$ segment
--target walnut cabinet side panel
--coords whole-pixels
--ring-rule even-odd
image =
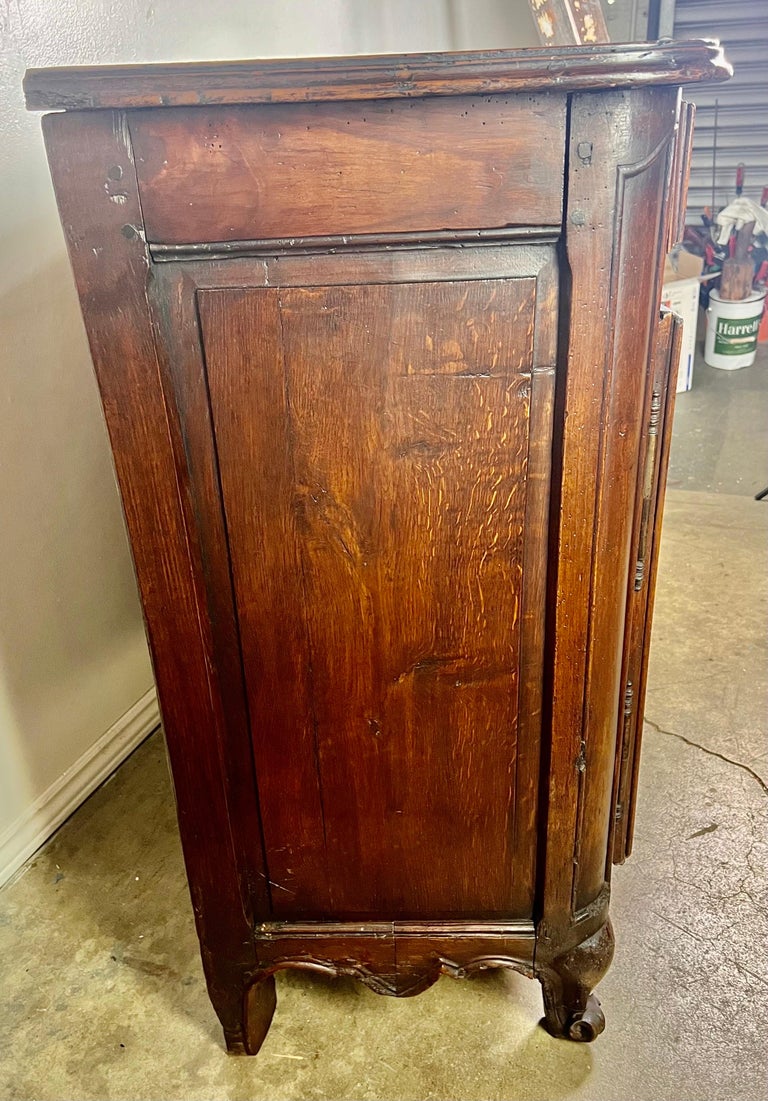
[[[260,259],[154,264],[146,242],[129,129],[119,112],[67,112],[44,120],[49,157],[110,433],[156,671],[176,791],[184,851],[209,988],[231,1049],[256,1051],[275,1008],[271,972],[280,966],[311,966],[360,975],[392,993],[416,992],[438,975],[504,964],[531,970],[544,982],[549,1025],[561,1034],[589,1015],[588,992],[610,959],[612,941],[606,917],[617,720],[623,704],[622,659],[628,578],[634,568],[631,521],[643,446],[641,410],[646,400],[665,201],[672,171],[677,113],[677,89],[660,87],[572,95],[562,237],[556,251],[551,243],[423,250],[412,248],[337,256],[265,255]],[[515,671],[518,706],[516,765],[524,779],[512,816],[528,876],[505,923],[494,900],[482,929],[444,921],[438,932],[414,921],[385,935],[374,923],[363,936],[341,923],[332,903],[325,909],[336,929],[275,929],[275,919],[323,916],[312,904],[295,914],[275,906],[268,837],[259,800],[259,748],[253,741],[254,695],[241,614],[252,598],[232,550],[234,501],[222,415],[228,375],[215,358],[217,302],[260,293],[258,326],[278,302],[270,288],[285,288],[286,311],[318,302],[333,311],[345,286],[455,283],[459,271],[478,288],[486,279],[526,279],[519,260],[531,261],[537,249],[548,258],[527,272],[541,278],[528,381],[507,380],[527,425],[512,432],[528,487],[513,517],[521,533],[514,560],[525,576],[516,637],[506,641],[524,659]],[[298,846],[322,878],[326,848],[309,810],[298,826]],[[311,785],[317,749],[293,759],[294,781]],[[283,355],[291,337],[285,314],[274,318],[274,353]],[[323,520],[306,514],[303,521],[316,549]],[[364,716],[374,754],[379,716]],[[358,568],[364,543],[340,551]],[[305,423],[297,454],[313,445]],[[468,879],[472,845],[461,856]],[[511,888],[501,875],[494,898]]]

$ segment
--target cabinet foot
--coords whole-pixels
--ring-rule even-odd
[[[272,974],[251,983],[245,991],[242,1002],[242,1013],[240,1023],[233,1028],[224,1027],[227,1050],[232,1055],[255,1055],[261,1047],[267,1035],[276,1006],[275,978]]]
[[[614,940],[610,922],[606,922],[601,928],[584,941],[537,968],[537,974],[542,986],[545,1015],[543,1024],[552,1035],[578,1042],[591,1042],[604,1030],[605,1020],[599,1001],[592,991],[608,969],[613,956]]]

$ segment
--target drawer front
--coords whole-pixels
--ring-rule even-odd
[[[420,233],[515,226],[555,226],[561,222],[566,95],[545,94],[538,96],[474,96],[412,101],[285,105],[219,108],[192,107],[132,112],[129,121],[146,230],[150,243],[178,244],[371,234]]]

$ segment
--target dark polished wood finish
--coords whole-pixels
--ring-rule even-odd
[[[407,997],[438,979],[506,965],[542,981],[547,1028],[575,1040],[593,1040],[604,1024],[593,989],[610,963],[614,942],[608,915],[611,861],[630,850],[647,648],[674,387],[675,323],[657,312],[662,254],[678,223],[692,116],[679,106],[678,83],[728,75],[715,44],[689,43],[580,50],[33,72],[26,79],[30,106],[76,108],[43,119],[49,159],[114,451],[163,712],[188,875],[209,991],[232,1052],[256,1053],[275,1009],[274,973],[283,967],[355,976],[378,992]]]
[[[566,95],[541,97],[459,96],[448,99],[216,108],[177,108],[144,112],[132,119],[131,132],[148,241],[168,245],[189,243],[191,228],[196,242],[462,230],[509,225],[559,225],[562,213],[562,187],[552,184],[563,176]]]
[[[683,323],[671,313],[665,313],[656,330],[644,412],[645,429],[638,468],[632,545],[635,553],[635,570],[629,572],[624,651],[621,679],[624,695],[620,719],[614,807],[613,861],[621,864],[631,852],[637,790],[653,604],[666,479]]]
[[[29,69],[23,82],[28,108],[38,110],[151,107],[396,99],[430,96],[483,95],[559,90],[564,92],[611,87],[633,88],[643,84],[669,85],[728,78],[732,72],[717,41],[612,44],[466,52],[270,60]]]

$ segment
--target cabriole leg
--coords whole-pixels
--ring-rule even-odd
[[[591,1042],[604,1030],[605,1020],[599,1001],[592,991],[608,969],[613,956],[614,940],[611,926],[609,921],[590,937],[563,954],[537,968],[537,974],[542,986],[546,1027],[552,1035],[580,1042]]]

